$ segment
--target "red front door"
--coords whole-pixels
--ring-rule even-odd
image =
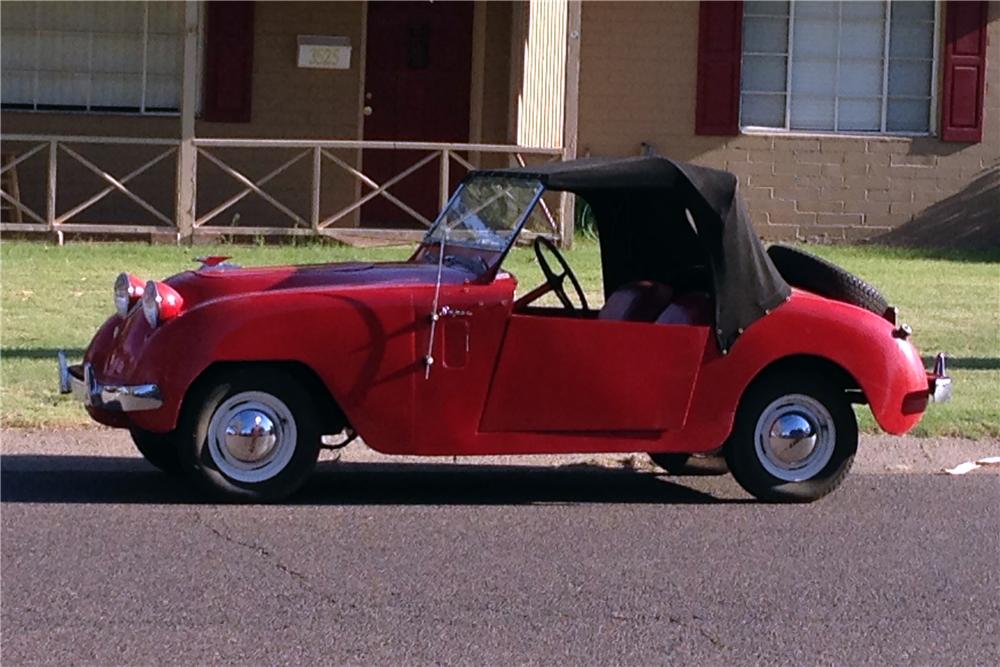
[[[684,424],[709,335],[709,327],[538,316],[515,314],[510,319],[480,427],[483,432],[656,432],[680,430]]]
[[[469,118],[473,6],[471,2],[370,2],[368,6],[365,103],[364,138],[370,140],[445,142],[467,142],[469,137]],[[435,218],[439,208],[438,161],[433,161],[390,188],[390,192],[430,220]],[[364,173],[380,184],[386,182],[425,156],[427,151],[364,150]],[[377,197],[361,209],[362,226],[374,228],[421,227],[417,220],[383,197]]]

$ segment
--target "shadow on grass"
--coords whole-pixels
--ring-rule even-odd
[[[751,502],[747,500],[722,498],[665,480],[662,475],[589,465],[555,467],[535,466],[323,462],[302,490],[286,502],[291,505],[510,505],[553,504],[706,504]],[[0,472],[0,500],[5,503],[158,504],[212,504],[216,501],[191,488],[185,481],[160,473],[139,458],[71,456],[13,455],[3,457]]]
[[[953,357],[949,355],[947,358],[947,367],[950,369],[975,370],[996,370],[1000,369],[1000,358],[986,357]],[[935,360],[935,355],[925,355],[921,357],[926,368],[932,368]]]
[[[85,351],[84,348],[2,348],[0,351],[0,358],[7,359],[30,359],[34,360],[43,359],[50,359],[54,362],[56,360],[58,352],[63,351],[69,359],[82,357]]]
[[[870,243],[860,245],[859,247],[871,249],[886,255],[886,259],[897,259],[934,260],[964,263],[976,263],[991,264],[1000,263],[1000,249],[990,248],[965,249],[959,248],[905,247],[886,245],[883,237],[879,237]]]

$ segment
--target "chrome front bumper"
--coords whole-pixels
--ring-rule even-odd
[[[88,363],[69,366],[64,352],[58,352],[59,378],[59,390],[61,394],[71,394],[87,406],[118,412],[127,412],[158,409],[163,403],[158,386],[154,384],[126,385],[107,385],[100,383],[94,375],[92,365]]]

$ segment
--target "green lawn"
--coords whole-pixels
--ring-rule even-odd
[[[353,259],[385,260],[407,257],[409,248],[357,249],[308,244],[301,246],[224,246],[191,248],[118,243],[79,243],[60,247],[24,242],[4,242],[0,249],[0,415],[5,426],[73,426],[89,423],[81,407],[56,392],[55,353],[61,348],[78,358],[94,331],[112,310],[111,289],[115,274],[125,269],[144,277],[159,278],[191,267],[194,255],[232,254],[241,265],[320,262]],[[1000,436],[1000,251],[966,256],[933,256],[916,252],[864,247],[810,246],[810,250],[847,268],[880,287],[914,329],[914,341],[927,356],[943,349],[951,354],[956,396],[950,404],[932,407],[916,432],[920,435]],[[568,255],[593,304],[601,304],[599,254],[595,243],[581,240]],[[524,285],[530,287],[541,279],[529,249],[516,249],[505,265]],[[873,428],[869,416],[863,425]]]

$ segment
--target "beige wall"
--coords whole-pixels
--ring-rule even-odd
[[[199,136],[224,137],[303,137],[314,138],[353,137],[357,136],[363,5],[358,3],[258,2],[255,7],[254,56],[252,118],[250,123],[211,123],[198,120],[195,133]],[[3,111],[3,133],[67,133],[121,136],[176,137],[180,131],[178,117],[144,117],[132,115],[64,114]],[[348,36],[354,49],[350,70],[334,70],[303,69],[296,66],[297,34],[334,34]]]
[[[582,24],[579,127],[579,155],[638,155],[643,142],[650,143],[663,155],[736,172],[759,233],[770,239],[852,240],[870,238],[910,220],[932,205],[965,189],[984,169],[1000,165],[1000,2],[991,2],[984,141],[977,144],[944,143],[933,138],[749,135],[734,137],[700,137],[694,135],[698,24],[698,2],[605,3],[584,2]]]
[[[487,15],[485,29],[484,101],[482,112],[483,143],[508,143],[512,141],[508,119],[508,108],[511,95],[510,70],[510,55],[512,35],[512,5],[505,2],[490,2],[486,4]]]
[[[363,2],[258,2],[255,11],[252,117],[250,123],[196,123],[197,137],[361,139],[360,114],[365,6]],[[177,138],[181,130],[178,117],[146,117],[123,115],[37,113],[4,111],[0,116],[3,134],[46,134]],[[507,113],[509,95],[510,5],[491,2],[487,7],[482,112],[482,142],[507,143]],[[353,47],[350,70],[301,69],[296,66],[297,36],[301,34],[347,35]],[[311,160],[308,156],[266,185],[264,189],[308,221],[310,213]],[[284,226],[293,224],[292,220],[253,194],[208,223],[213,225]],[[58,212],[62,212],[104,187],[102,181],[61,153]],[[166,160],[131,183],[137,193],[163,212],[172,217],[175,177],[173,160]],[[212,153],[256,180],[295,155],[296,150],[212,149]],[[203,158],[199,160],[198,214],[203,215],[243,187]],[[115,193],[79,216],[78,221],[145,224],[155,219],[123,196]],[[353,200],[357,181],[332,162],[324,160],[321,216],[331,215]],[[79,146],[78,150],[118,177],[153,156],[156,149]],[[44,215],[45,180],[43,156],[37,156],[18,168],[23,201]],[[339,158],[357,166],[358,151],[338,151]],[[4,151],[24,149],[5,142]],[[338,224],[354,224],[355,220],[345,219]]]
[[[213,123],[196,121],[197,137],[308,138],[354,138],[358,136],[363,4],[359,3],[260,2],[255,8],[252,114],[250,123]],[[4,134],[61,134],[176,138],[180,134],[179,117],[143,117],[130,115],[4,112],[1,119]],[[354,49],[350,70],[301,69],[296,66],[297,34],[332,34],[348,36]],[[310,213],[311,160],[307,157],[264,186],[266,191],[308,221]],[[249,196],[211,221],[211,225],[278,226],[293,225],[292,220],[256,196]],[[59,213],[103,187],[99,179],[64,154],[59,155]],[[213,149],[211,153],[256,180],[295,155],[295,150]],[[173,160],[166,160],[132,183],[134,191],[172,218],[175,177]],[[204,214],[239,191],[243,186],[202,157],[199,161],[198,215]],[[114,193],[77,217],[78,221],[140,224],[153,223],[156,219],[122,195]],[[155,153],[152,149],[137,147],[78,146],[73,148],[119,177]],[[323,168],[322,214],[329,215],[351,201],[355,191],[354,180],[328,161]],[[38,203],[44,199],[43,161],[36,158],[19,170],[23,200],[37,210],[44,210]],[[356,164],[356,150],[341,153],[340,157]]]
[[[363,56],[362,44],[364,6],[360,3],[258,2],[255,8],[255,27],[252,111],[250,123],[196,123],[196,136],[206,137],[303,138],[356,138],[359,134],[360,87]],[[297,67],[297,36],[301,34],[339,35],[348,37],[353,48],[349,70],[306,69]],[[307,156],[265,187],[266,191],[306,220],[310,218],[311,201],[307,186],[312,180],[311,158]],[[255,176],[262,176],[297,154],[298,150],[222,149],[213,151],[215,155]],[[235,214],[240,216],[236,224],[254,226],[284,226],[293,224],[292,220],[256,196],[251,196],[220,215],[213,224],[233,224]],[[330,161],[324,161],[322,172],[321,218],[335,213],[355,198],[355,180]],[[201,159],[199,163],[199,210],[208,210],[241,187],[214,166]],[[339,151],[338,157],[352,164],[358,164],[357,151]],[[338,226],[357,224],[354,218],[339,221]]]

